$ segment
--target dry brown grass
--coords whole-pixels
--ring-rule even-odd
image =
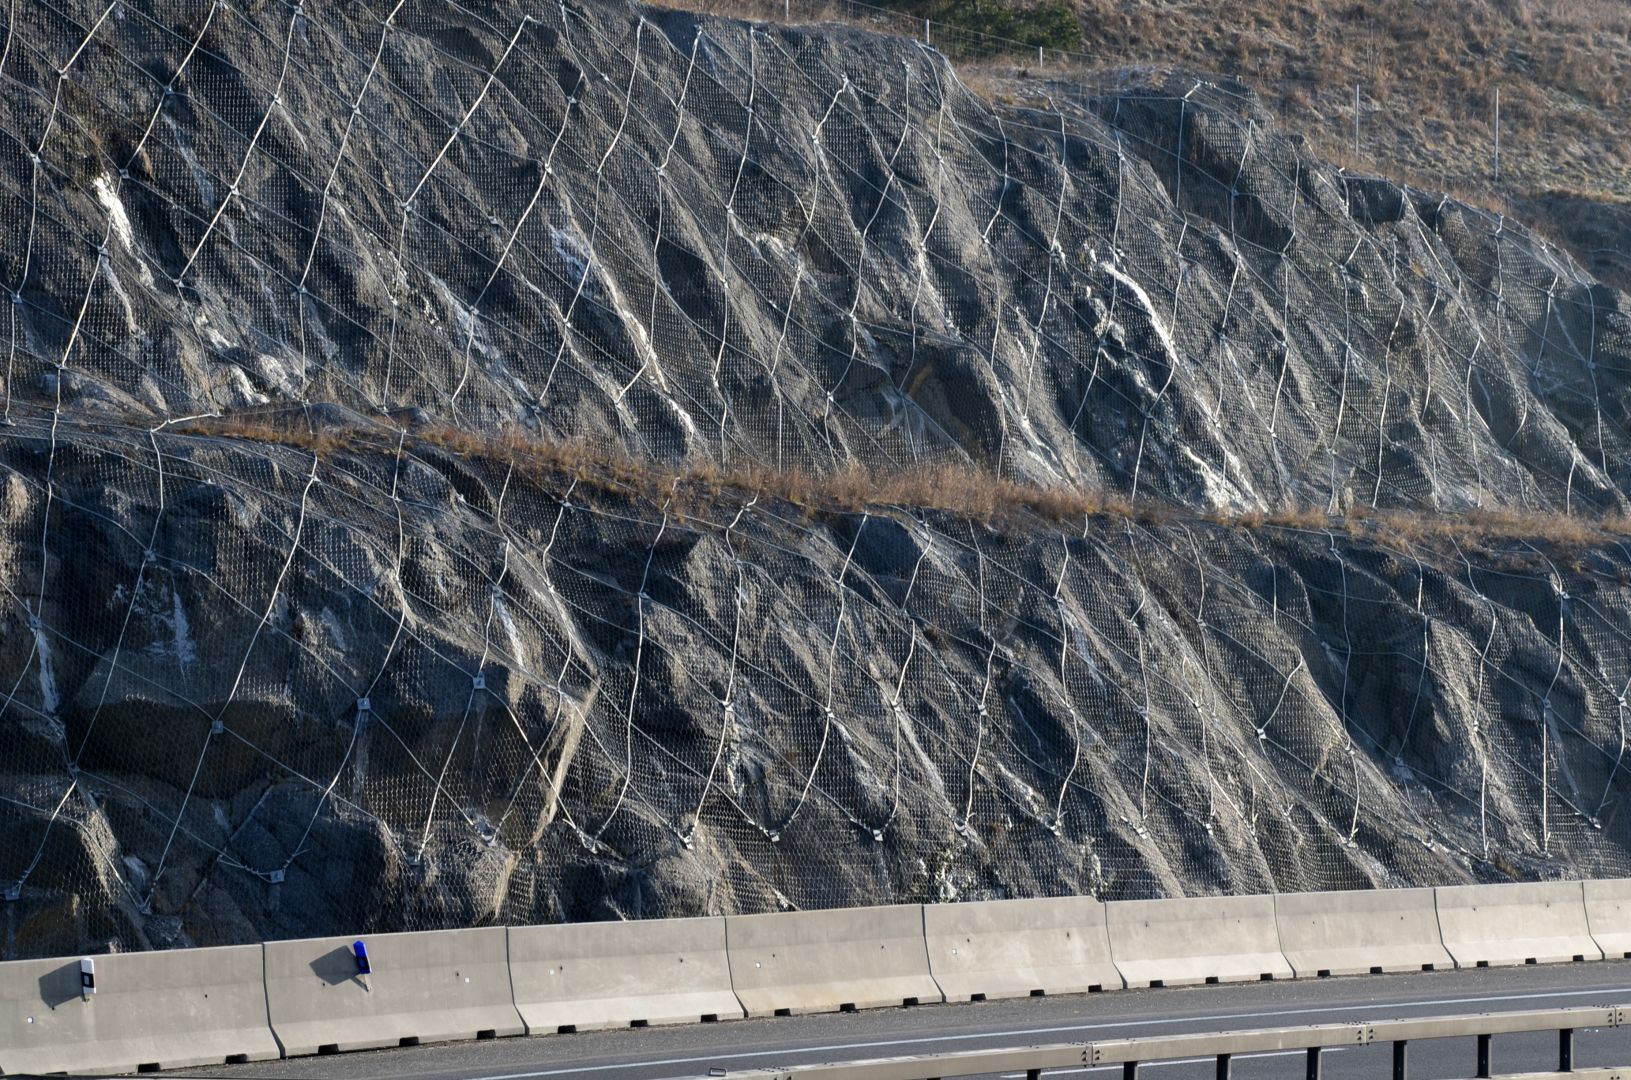
[[[1258,88],[1281,116],[1331,160],[1429,182],[1443,190],[1491,190],[1494,96],[1501,90],[1502,192],[1563,186],[1631,194],[1631,152],[1624,138],[1624,119],[1631,102],[1631,5],[1609,0],[1468,0],[1452,4],[1424,4],[1414,0],[1276,0],[1172,0],[1167,3],[1077,0],[1090,43],[1126,62],[1184,66],[1236,74]],[[1361,88],[1360,157],[1353,155],[1353,88]]]
[[[168,429],[176,434],[289,446],[327,458],[345,454],[395,454],[398,448],[427,458],[448,454],[506,466],[542,485],[563,489],[574,481],[579,489],[662,506],[682,515],[695,514],[723,499],[756,499],[794,506],[808,516],[892,510],[946,514],[1016,530],[1046,526],[1079,529],[1092,520],[1120,519],[1153,526],[1200,522],[1231,529],[1323,532],[1368,539],[1400,548],[1459,545],[1481,548],[1493,543],[1525,541],[1558,550],[1588,550],[1631,539],[1631,518],[1551,514],[1502,509],[1436,513],[1358,507],[1339,515],[1306,505],[1266,511],[1200,512],[1157,500],[1129,501],[1118,494],[1070,486],[1040,487],[967,466],[952,465],[885,471],[858,466],[820,475],[753,464],[733,466],[707,461],[670,465],[644,461],[580,441],[544,442],[517,435],[487,436],[437,424],[405,431],[382,427],[315,427],[292,415],[249,414],[199,419]]]
[[[540,480],[575,481],[581,487],[658,503],[679,501],[687,506],[736,492],[797,506],[811,512],[853,512],[872,507],[890,506],[953,514],[987,522],[1028,516],[1056,523],[1102,513],[1134,514],[1133,507],[1120,498],[1080,489],[1040,488],[968,467],[947,465],[883,472],[856,465],[815,476],[797,469],[779,469],[752,463],[731,466],[705,460],[676,466],[641,460],[582,441],[546,442],[515,435],[488,436],[442,425],[427,425],[405,432],[384,428],[353,427],[316,429],[294,414],[251,413],[195,419],[168,429],[173,434],[225,438],[295,447],[326,459],[340,453],[394,453],[399,442],[410,452],[426,455],[441,452],[502,463]]]

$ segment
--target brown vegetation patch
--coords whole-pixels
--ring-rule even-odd
[[[167,429],[170,433],[290,446],[326,459],[338,454],[411,452],[426,456],[441,452],[502,463],[540,482],[566,484],[663,506],[684,515],[730,495],[785,503],[812,515],[893,509],[948,514],[1013,529],[1044,525],[1079,529],[1094,519],[1121,519],[1151,525],[1193,522],[1247,530],[1284,529],[1333,533],[1404,547],[1527,542],[1558,549],[1588,550],[1631,539],[1631,517],[1570,515],[1501,509],[1474,509],[1443,513],[1358,507],[1336,514],[1315,507],[1199,512],[1155,499],[1133,502],[1118,494],[1072,486],[1040,487],[960,464],[883,471],[856,464],[822,475],[749,463],[735,466],[706,461],[666,464],[642,460],[583,441],[549,442],[518,435],[486,436],[435,423],[410,430],[357,425],[312,427],[293,413],[229,415],[194,419]]]

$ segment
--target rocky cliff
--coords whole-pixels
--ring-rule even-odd
[[[7,290],[0,485],[0,858],[6,957],[324,933],[1086,892],[1109,898],[1631,873],[1631,820],[1619,816],[1631,670],[1630,301],[1511,219],[1319,162],[1238,84],[1180,75],[1044,82],[988,100],[924,46],[843,28],[757,25],[618,3],[74,3],[13,6],[0,55],[0,281]]]

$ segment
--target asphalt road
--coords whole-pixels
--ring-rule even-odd
[[[385,1080],[670,1080],[795,1064],[1125,1037],[1631,1002],[1631,960],[1529,967],[1482,969],[1184,988],[1126,990],[1099,994],[933,1006],[434,1045],[174,1072],[175,1077],[221,1076],[241,1080]],[[1410,1046],[1410,1080],[1456,1080],[1475,1075],[1473,1038],[1414,1043]],[[1496,1037],[1494,1071],[1499,1074],[1556,1069],[1556,1036],[1550,1033]],[[1327,1050],[1324,1071],[1328,1080],[1391,1080],[1391,1045]],[[1631,1027],[1577,1033],[1576,1066],[1631,1066]],[[1302,1080],[1305,1062],[1301,1051],[1284,1054],[1245,1055],[1235,1058],[1234,1080]],[[1213,1080],[1214,1062],[1210,1059],[1143,1066],[1149,1080]],[[1046,1076],[1120,1073],[1117,1067],[1049,1071]]]

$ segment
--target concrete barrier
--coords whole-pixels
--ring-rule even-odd
[[[1114,962],[1129,987],[1186,985],[1292,977],[1292,969],[1280,951],[1272,895],[1111,902],[1106,905],[1107,927]]]
[[[351,951],[352,936],[266,943],[266,997],[272,1030],[286,1056],[521,1034],[526,1030],[514,1005],[508,966],[506,928],[495,927],[466,930],[363,935],[373,972],[361,977]]]
[[[1435,890],[1442,941],[1459,967],[1518,965],[1601,958],[1602,954],[1591,936],[1587,922],[1582,884],[1574,881],[1443,887]]]
[[[926,905],[922,911],[931,973],[948,1001],[1077,993],[1122,988],[1123,980],[1111,960],[1104,905],[1091,897],[1009,900],[959,904]]]
[[[725,917],[729,964],[734,989],[748,1015],[787,1014],[895,1006],[943,1001],[943,997],[929,970],[921,906],[912,905]]]
[[[0,1073],[16,1074],[126,1072],[155,1067],[172,1068],[278,1058],[278,1048],[268,1025],[260,945],[93,957],[96,994],[82,998],[79,958],[0,963]]]
[[[743,1017],[744,1011],[732,990],[723,918],[695,918],[629,922],[606,922],[511,928],[509,946],[511,978],[516,1006],[530,1033],[683,1023]]]
[[[1298,977],[1444,969],[1454,968],[1454,962],[1441,941],[1434,891],[1430,888],[1282,894],[1274,898],[1281,950]]]
[[[1631,878],[1583,881],[1583,893],[1589,931],[1606,958],[1631,958]]]

